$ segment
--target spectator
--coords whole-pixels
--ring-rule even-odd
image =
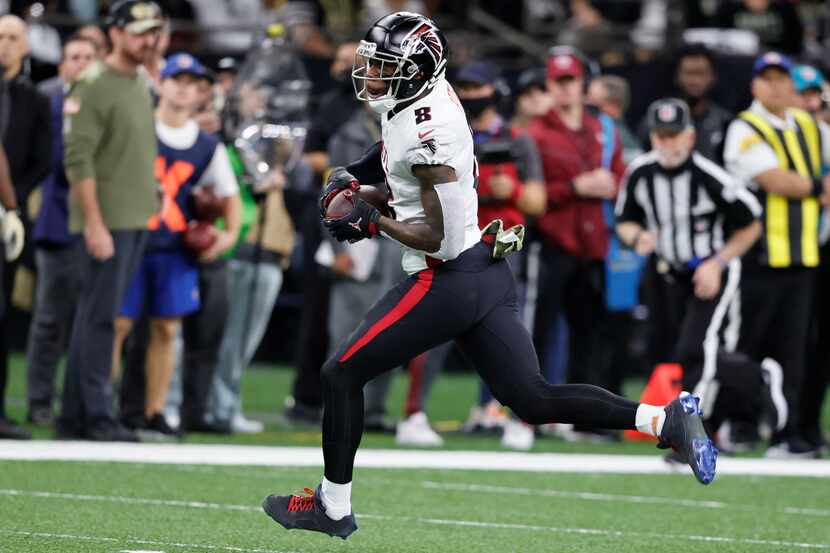
[[[80,36],[86,37],[95,43],[96,47],[96,51],[99,58],[105,57],[109,52],[109,43],[106,35],[98,25],[85,25],[80,27],[76,33]]]
[[[352,68],[358,44],[354,42],[346,42],[339,45],[335,52],[335,56],[330,67],[330,73],[337,86],[333,89],[322,95],[305,142],[305,161],[316,173],[321,174],[330,166],[327,153],[328,141],[333,135],[357,110],[359,104],[356,99],[351,77]]]
[[[187,431],[203,431],[225,433],[227,428],[206,424],[211,390],[230,311],[228,255],[213,260],[202,260],[199,266],[199,290],[201,305],[199,310],[184,318],[182,332],[183,342],[179,386],[181,396],[177,411],[180,417],[181,428]],[[203,132],[209,133],[222,130],[214,99],[215,90],[212,73],[208,72],[199,78],[197,108],[194,117]],[[225,146],[233,170],[236,160],[231,148]],[[240,203],[241,193],[237,194],[232,200],[236,204]]]
[[[6,420],[3,406],[8,368],[8,342],[11,332],[10,324],[11,300],[16,275],[22,261],[28,266],[32,266],[30,240],[31,228],[25,209],[32,191],[48,174],[51,168],[51,132],[49,100],[37,91],[28,79],[22,73],[23,61],[28,51],[26,27],[22,20],[15,16],[8,15],[0,17],[0,66],[3,72],[3,77],[0,83],[0,134],[7,157],[10,175],[26,239],[23,252],[0,262],[4,264],[1,285],[3,311],[0,315],[0,424],[12,434],[16,433],[14,425]],[[7,215],[10,220],[16,215]]]
[[[74,237],[70,235],[68,224],[68,200],[69,184],[66,179],[63,162],[64,151],[63,126],[64,88],[76,83],[83,71],[96,59],[95,43],[79,35],[73,35],[65,42],[59,71],[60,87],[50,96],[53,134],[52,156],[52,172],[41,184],[41,205],[34,227],[35,256],[38,276],[36,296],[27,349],[27,379],[28,421],[41,426],[51,426],[53,419],[54,380],[59,360],[62,355],[81,286]]]
[[[200,62],[188,54],[178,54],[167,59],[161,74],[159,103],[155,113],[159,152],[156,162],[156,175],[163,189],[162,209],[147,220],[150,233],[145,254],[129,287],[116,323],[113,361],[114,367],[120,363],[121,346],[136,319],[145,311],[150,318],[150,330],[145,369],[146,384],[144,418],[136,429],[168,435],[177,434],[166,422],[163,411],[170,382],[175,366],[175,342],[183,316],[199,310],[198,267],[185,246],[182,236],[196,216],[191,205],[193,195],[199,187],[210,185],[218,198],[224,198],[226,230],[209,227],[214,235],[213,244],[199,254],[200,261],[213,261],[233,246],[237,237],[239,222],[239,208],[236,182],[224,148],[217,138],[201,131],[191,117],[198,98],[198,83],[207,72]]]
[[[724,153],[727,169],[757,196],[764,209],[762,237],[745,257],[741,297],[741,326],[737,349],[758,361],[770,357],[779,363],[783,371],[783,390],[787,414],[786,423],[774,435],[766,456],[780,458],[814,456],[817,450],[799,435],[799,396],[804,376],[804,365],[811,306],[814,300],[815,281],[819,262],[818,235],[819,204],[830,205],[830,177],[822,177],[823,168],[830,160],[830,134],[806,112],[792,108],[794,93],[790,72],[792,64],[788,58],[773,52],[757,58],[753,70],[752,92],[755,99],[749,110],[745,111],[729,126]]]
[[[295,242],[293,222],[285,207],[284,188],[308,189],[313,181],[313,173],[305,164],[299,163],[287,169],[276,165],[268,176],[243,194],[247,209],[254,209],[254,222],[240,242],[228,265],[230,283],[228,295],[231,300],[226,329],[221,341],[218,361],[212,382],[207,420],[216,427],[227,428],[236,433],[255,433],[263,431],[262,423],[248,420],[242,412],[241,383],[243,371],[249,366],[264,335],[283,281],[283,271],[288,268]],[[253,197],[255,193],[262,200],[257,204]]]
[[[540,362],[544,366],[545,358],[553,353],[547,349],[548,332],[561,310],[566,316],[571,334],[569,377],[570,381],[602,384],[606,376],[598,374],[597,353],[601,345],[597,343],[597,329],[603,322],[606,312],[604,300],[604,259],[607,254],[609,231],[605,221],[602,202],[616,197],[618,183],[623,171],[619,139],[611,158],[610,170],[602,167],[601,125],[599,121],[583,109],[583,97],[585,70],[583,61],[573,53],[562,52],[550,57],[547,68],[547,86],[554,100],[554,106],[545,116],[534,121],[528,129],[541,155],[547,190],[547,210],[537,221],[537,227],[543,241],[537,305],[533,335]]]
[[[456,76],[458,94],[472,128],[477,160],[479,164],[478,210],[479,226],[483,229],[495,219],[502,219],[505,228],[526,223],[525,216],[541,216],[546,208],[546,196],[543,172],[536,145],[529,136],[512,131],[497,110],[498,103],[505,91],[500,88],[495,68],[488,63],[474,62],[463,66]],[[520,449],[530,449],[533,442],[533,431],[517,421],[505,425],[504,444],[515,444]],[[494,400],[488,388],[483,387],[479,397],[478,409],[473,409],[468,425],[475,426],[478,422],[475,418],[488,412],[487,405]]]
[[[240,71],[241,85],[233,87],[224,121],[234,143],[228,148],[236,162],[237,173],[247,184],[242,189],[245,217],[243,235],[233,256],[228,262],[230,310],[227,317],[227,328],[220,341],[219,358],[212,381],[207,419],[215,427],[242,433],[262,432],[264,426],[261,422],[248,420],[242,412],[241,383],[243,371],[248,367],[264,335],[283,281],[283,270],[288,267],[294,246],[294,224],[287,207],[291,202],[305,204],[318,195],[317,183],[312,170],[302,160],[302,138],[306,132],[310,83],[296,51],[287,47],[280,33],[270,33],[246,59]]]
[[[232,57],[224,57],[219,60],[215,68],[216,78],[217,83],[221,89],[224,96],[227,96],[230,92],[239,69],[238,61]]]
[[[800,433],[809,444],[819,450],[825,448],[827,444],[822,432],[821,417],[822,407],[830,379],[830,365],[827,361],[830,357],[830,307],[830,290],[828,286],[830,265],[830,226],[827,221],[829,212],[826,207],[823,211],[819,237],[820,245],[820,261],[815,300],[811,309],[811,327],[804,382],[799,403],[800,407]],[[822,73],[812,66],[798,65],[791,72],[800,107],[818,119],[820,127],[826,132],[826,123],[820,120],[826,108],[822,90],[825,84]]]
[[[197,83],[197,100],[196,107],[192,116],[199,126],[201,130],[209,134],[216,134],[220,132],[222,124],[216,102],[215,75],[207,68],[202,76],[200,76]]]
[[[525,222],[525,215],[540,216],[546,208],[546,201],[541,163],[534,141],[528,136],[515,136],[497,110],[498,103],[505,92],[498,87],[496,70],[491,64],[480,62],[473,62],[462,67],[456,76],[456,84],[460,101],[465,110],[473,132],[474,142],[478,149],[476,156],[479,162],[479,225],[483,228],[492,220],[498,218],[503,220],[505,228]]]
[[[626,165],[642,152],[638,141],[634,135],[628,128],[625,122],[624,116],[629,106],[630,92],[628,84],[623,78],[611,75],[603,75],[591,81],[587,93],[586,102],[612,118],[622,141],[623,155],[623,160]]]
[[[711,100],[710,96],[715,80],[715,58],[709,49],[699,44],[691,44],[682,48],[677,55],[678,60],[675,76],[675,82],[679,96],[689,104],[694,124],[696,140],[695,150],[711,160],[718,162],[722,157],[722,150],[726,127],[732,119],[732,113]],[[645,118],[638,129],[638,134],[645,149],[650,149],[648,124]]]
[[[84,281],[74,321],[63,391],[62,409],[57,426],[57,436],[69,439],[84,438],[97,441],[136,441],[136,435],[119,424],[113,416],[110,379],[115,320],[126,288],[141,260],[147,236],[146,222],[158,209],[157,184],[153,168],[157,152],[151,96],[137,69],[153,57],[163,24],[161,10],[153,2],[126,0],[111,7],[109,36],[114,48],[104,61],[93,64],[71,91],[63,106],[66,120],[64,165],[73,193],[70,209],[70,232],[84,234],[76,249]]]
[[[159,38],[154,48],[154,55],[142,64],[142,69],[152,84],[152,88],[154,96],[158,96],[161,83],[161,73],[165,65],[165,57],[170,44],[172,31],[170,21],[165,19]]]
[[[719,27],[729,29],[737,29],[754,32],[758,37],[763,49],[775,50],[792,55],[799,55],[803,49],[804,33],[804,28],[796,7],[796,3],[786,0],[729,0],[722,3],[716,17]]]
[[[531,121],[546,114],[552,108],[552,99],[546,87],[545,70],[533,68],[527,70],[520,74],[517,84],[514,115],[511,121],[511,129],[517,132],[522,132],[526,131]]]
[[[823,97],[823,89],[825,81],[822,74],[817,68],[806,65],[798,65],[793,68],[792,73],[792,77],[795,90],[798,96],[798,106],[817,118],[821,118],[823,112],[826,106]]]
[[[298,340],[297,373],[292,388],[292,397],[288,398],[284,414],[286,419],[293,423],[318,425],[322,404],[320,368],[325,361],[329,346],[328,332],[320,330],[328,328],[327,320],[329,309],[330,279],[314,260],[315,254],[321,241],[321,227],[316,202],[307,206],[304,212],[297,212],[295,218],[303,238],[302,258],[308,261],[304,267],[303,290],[304,299]],[[330,74],[336,82],[336,87],[322,96],[306,137],[304,148],[304,160],[319,176],[329,167],[328,147],[330,139],[337,131],[361,106],[355,96],[351,75],[357,47],[356,42],[344,42],[337,48],[330,69]]]
[[[16,195],[11,181],[9,167],[4,149],[0,145],[0,203],[4,209],[0,221],[3,231],[2,250],[0,250],[0,273],[4,270],[7,260],[12,260],[19,255],[22,249],[24,240],[22,223],[19,216]],[[7,374],[0,371],[0,439],[28,439],[32,436],[14,421],[6,416],[4,394]],[[0,317],[8,308],[5,298],[0,295]]]
[[[38,83],[37,88],[39,92],[51,99],[61,93],[61,107],[63,102],[63,91],[65,87],[74,83],[82,70],[88,66],[91,62],[99,57],[96,43],[90,39],[81,35],[74,34],[64,43],[61,62],[58,67],[58,74],[54,77]],[[55,134],[59,134],[60,127],[55,126]]]

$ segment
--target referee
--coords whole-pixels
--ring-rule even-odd
[[[792,63],[782,55],[772,52],[758,58],[754,65],[752,87],[754,103],[731,124],[727,133],[724,156],[727,169],[756,195],[763,207],[763,235],[744,261],[745,272],[741,292],[741,328],[738,349],[756,359],[771,357],[780,363],[783,373],[783,391],[789,414],[786,426],[774,435],[767,456],[781,458],[816,456],[816,450],[799,435],[799,396],[802,387],[809,321],[819,260],[818,235],[820,204],[830,204],[830,179],[822,176],[823,168],[830,160],[830,133],[805,111],[791,108],[795,95],[790,74]]]
[[[760,366],[745,356],[727,353],[720,347],[720,335],[725,315],[737,292],[741,273],[740,258],[759,237],[761,207],[753,195],[716,164],[694,151],[695,133],[687,104],[677,98],[656,100],[649,108],[647,118],[653,150],[636,157],[627,169],[616,205],[616,230],[622,241],[642,255],[655,253],[657,272],[653,293],[652,323],[660,335],[673,349],[670,358],[660,360],[680,363],[684,369],[684,389],[695,389],[694,395],[700,395],[710,432],[714,432],[725,418],[744,417],[740,410],[755,407],[762,382]]]

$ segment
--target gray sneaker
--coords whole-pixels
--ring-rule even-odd
[[[314,491],[305,487],[305,495],[295,495],[285,496],[269,495],[262,504],[263,510],[274,520],[287,529],[300,529],[324,533],[333,537],[339,537],[345,540],[348,536],[358,529],[353,512],[338,521],[329,518],[320,498],[321,484]]]

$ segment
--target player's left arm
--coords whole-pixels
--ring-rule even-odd
[[[426,252],[437,258],[447,260],[454,259],[462,252],[464,244],[464,196],[454,169],[445,165],[414,165],[411,171],[420,183],[422,204],[425,212],[424,222],[414,223],[402,223],[382,215],[378,221],[378,228],[395,240],[411,248]]]

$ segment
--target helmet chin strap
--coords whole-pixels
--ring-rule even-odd
[[[374,99],[369,99],[367,102],[371,110],[376,113],[382,115],[392,110],[400,103],[412,100],[424,92],[424,90],[433,88],[444,76],[443,72],[444,60],[440,66],[439,72],[426,82],[421,87],[417,92],[410,97],[403,99],[396,99],[390,96],[388,92],[381,97]]]

